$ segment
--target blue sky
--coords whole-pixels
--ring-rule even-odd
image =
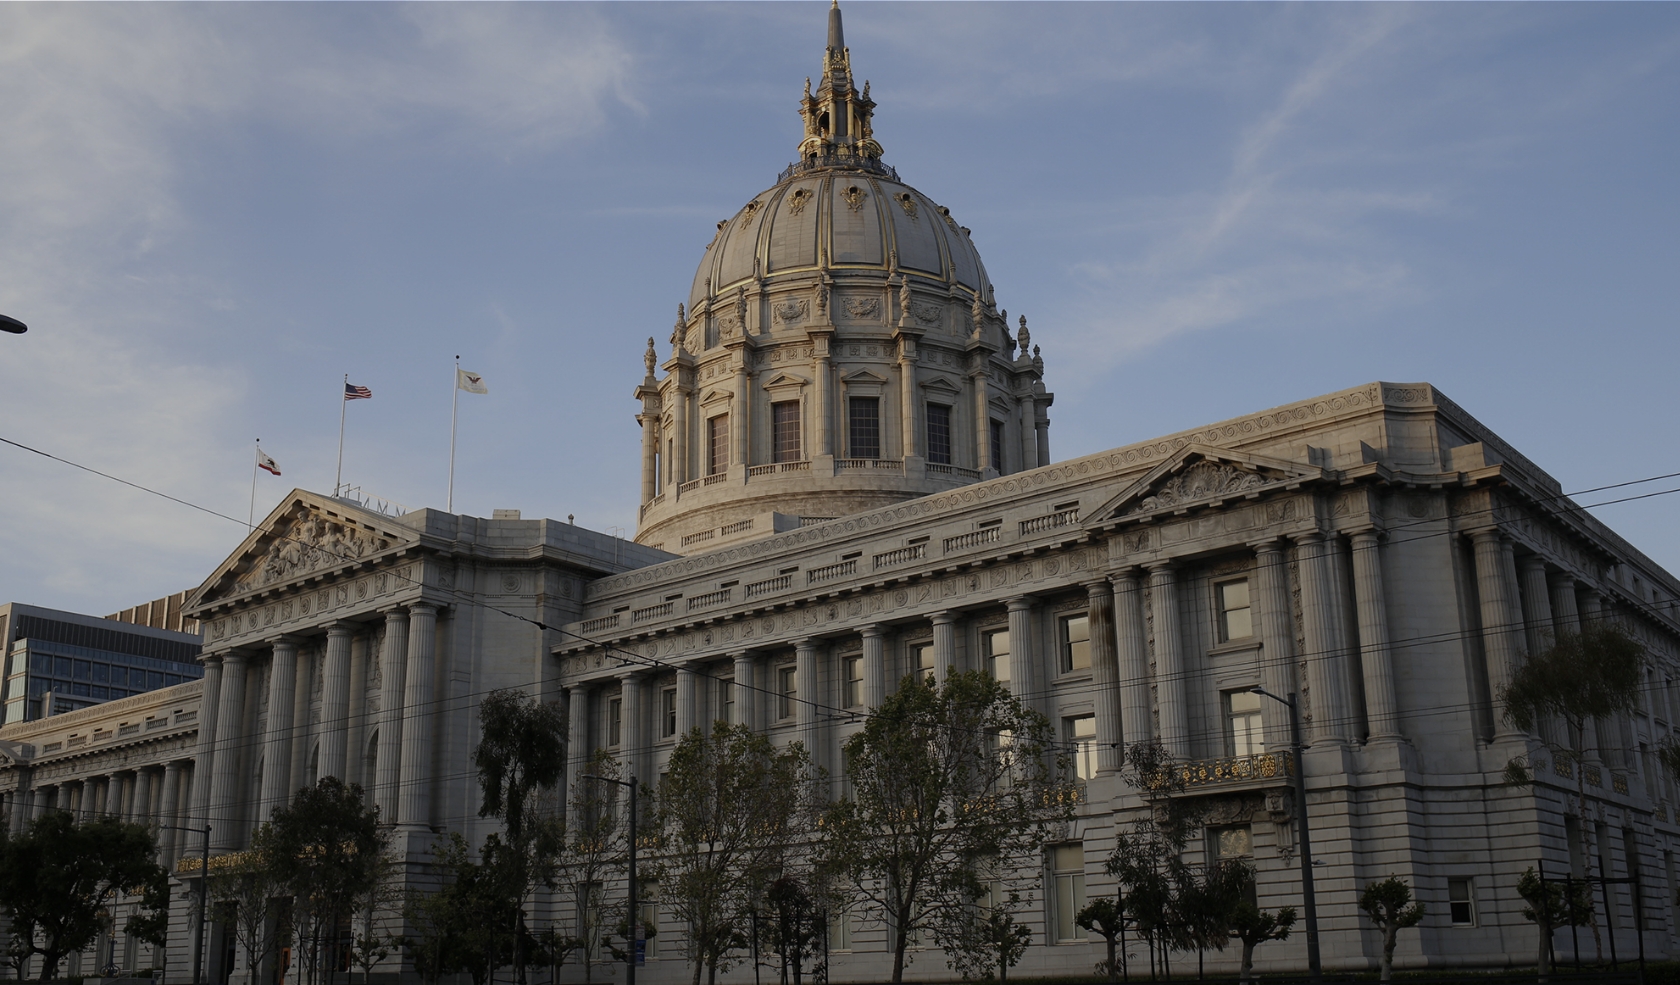
[[[243,519],[256,436],[285,475],[260,477],[258,515],[294,485],[331,491],[342,374],[376,394],[350,406],[344,478],[404,504],[443,506],[453,359],[486,376],[491,396],[462,396],[456,508],[482,515],[500,507],[633,531],[639,464],[633,399],[646,337],[665,338],[715,224],[773,183],[801,135],[795,99],[820,66],[825,4],[627,5],[0,5],[0,310],[31,323],[27,336],[0,336],[0,434]],[[844,12],[855,71],[873,82],[878,137],[899,173],[971,227],[1004,308],[1027,316],[1048,363],[1055,457],[1070,457],[1376,379],[1433,382],[1573,490],[1680,470],[1674,376],[1680,341],[1680,4],[932,4],[848,3]],[[198,584],[243,536],[244,528],[0,445],[0,598],[102,613]],[[1680,495],[1603,508],[1599,515],[1660,562],[1680,571]]]

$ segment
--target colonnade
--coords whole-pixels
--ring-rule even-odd
[[[171,864],[178,839],[171,826],[185,826],[190,820],[181,816],[194,775],[192,760],[184,758],[94,773],[54,783],[25,786],[0,796],[0,813],[7,815],[10,832],[20,833],[29,821],[50,810],[64,810],[83,817],[110,816],[129,822],[159,825],[160,858]]]
[[[383,611],[383,634],[368,634],[366,646],[357,646],[356,634],[368,624],[340,620],[326,625],[324,646],[320,648],[320,712],[313,722],[310,716],[315,661],[300,656],[301,637],[282,634],[267,643],[267,692],[251,694],[252,662],[264,655],[239,649],[205,656],[205,686],[196,759],[211,780],[193,787],[192,814],[212,821],[212,851],[229,851],[241,847],[251,830],[309,781],[329,776],[362,781],[386,821],[414,831],[429,828],[431,818],[432,766],[436,730],[434,700],[438,606],[417,602]],[[380,671],[378,716],[368,715],[366,697],[369,664],[377,641]],[[352,735],[374,748],[372,776],[352,768],[363,749],[350,749]],[[253,727],[259,706],[267,710],[260,734]],[[262,778],[253,790],[252,774]]]
[[[1296,665],[1305,663],[1310,699],[1303,702],[1309,742],[1344,746],[1365,739],[1402,740],[1379,531],[1367,527],[1340,538],[1313,532],[1252,543],[1251,601],[1258,652],[1255,682],[1278,695],[1301,691]],[[1183,578],[1201,576],[1197,562],[1162,560],[1116,568],[1083,583],[1091,647],[1090,700],[1096,723],[1096,767],[1099,773],[1120,770],[1125,747],[1158,739],[1173,758],[1186,761],[1208,752],[1210,744],[1194,733],[1201,695],[1193,693],[1204,662],[1184,628]],[[976,613],[954,609],[929,614],[913,622],[873,623],[853,627],[851,639],[805,637],[773,651],[741,649],[693,657],[675,665],[675,735],[684,734],[704,717],[702,685],[733,673],[735,720],[757,728],[790,725],[818,761],[835,773],[833,721],[840,694],[839,656],[859,658],[861,711],[880,705],[890,685],[888,638],[931,635],[933,669],[940,678],[960,667],[958,639]],[[1052,702],[1057,654],[1040,652],[1050,634],[1041,598],[1024,594],[1001,599],[1009,635],[1009,685],[1027,704],[1055,718],[1059,712]],[[649,733],[658,712],[655,676],[670,672],[631,666],[618,674],[621,730],[618,742],[629,770],[648,780],[656,737]],[[579,764],[600,744],[591,733],[591,690],[610,691],[612,681],[593,681],[570,689],[571,747]],[[778,701],[778,672],[791,645],[795,697],[792,717],[771,716],[768,702]],[[1262,706],[1264,742],[1271,749],[1288,747],[1289,727],[1286,708]],[[1294,619],[1289,568],[1291,549],[1300,573],[1301,626]],[[1297,628],[1307,652],[1298,654]]]

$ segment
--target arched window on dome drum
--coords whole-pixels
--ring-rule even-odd
[[[772,461],[776,463],[802,461],[800,403],[795,400],[772,403]]]
[[[874,397],[850,397],[848,404],[849,428],[849,457],[856,459],[877,459],[881,457],[879,399]]]
[[[729,418],[726,413],[708,419],[707,462],[707,475],[720,474],[727,469],[729,457],[729,435],[728,426]]]
[[[952,465],[951,424],[951,406],[929,403],[926,408],[927,432],[927,459],[930,464]]]

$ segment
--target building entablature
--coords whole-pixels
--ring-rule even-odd
[[[20,788],[26,770],[31,785],[119,770],[130,770],[190,758],[196,738],[203,682],[194,681],[25,723],[17,723],[0,730],[0,739],[10,748],[21,751],[22,756],[8,756],[10,768],[0,768],[0,793]]]

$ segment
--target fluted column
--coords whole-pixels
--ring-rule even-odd
[[[1513,587],[1507,584],[1501,556],[1501,533],[1492,527],[1474,532],[1472,539],[1482,622],[1483,644],[1494,707],[1493,714],[1496,735],[1505,736],[1519,735],[1505,720],[1501,695],[1509,685],[1516,668],[1518,655],[1515,643],[1515,627],[1508,624],[1511,608],[1509,595]]]
[[[1258,611],[1262,644],[1262,685],[1268,692],[1283,697],[1298,690],[1296,679],[1295,630],[1286,556],[1281,543],[1275,539],[1255,544],[1256,560],[1256,590],[1254,604]],[[1277,750],[1287,748],[1291,740],[1288,708],[1277,702],[1265,699],[1261,704],[1266,749]]]
[[[112,774],[106,800],[106,812],[123,820],[128,820],[130,811],[129,802],[132,796],[136,780],[133,773],[126,771],[120,771]]]
[[[257,821],[266,820],[276,808],[284,806],[290,795],[292,735],[294,725],[297,645],[292,639],[280,639],[273,643],[267,695],[267,731],[264,748],[264,763]]]
[[[831,458],[834,454],[833,399],[834,389],[831,378],[832,372],[827,340],[818,339],[816,346],[817,353],[814,362],[814,398],[816,421],[816,436],[817,454]],[[804,452],[803,458],[811,458],[810,452]]]
[[[567,757],[570,767],[567,773],[567,796],[570,797],[581,775],[588,772],[588,766],[593,750],[588,736],[589,692],[586,686],[580,683],[572,686],[568,692],[568,728]],[[567,811],[568,821],[576,826],[579,822],[576,803],[568,798]]]
[[[645,778],[650,776],[645,764],[645,758],[650,751],[650,721],[653,711],[653,704],[649,699],[649,679],[643,671],[625,672],[620,678],[620,709],[621,727],[619,759],[629,774]]]
[[[1038,678],[1033,644],[1032,621],[1033,598],[1024,596],[1019,596],[1006,600],[1010,641],[1010,689],[1027,707],[1035,708],[1042,704],[1041,697],[1035,692],[1035,684]]]
[[[900,409],[901,443],[903,457],[926,457],[922,445],[922,432],[918,426],[920,410],[917,398],[917,384],[915,364],[911,347],[915,344],[907,338],[901,341],[898,364],[900,379]]]
[[[743,466],[751,466],[751,397],[750,374],[745,362],[750,356],[749,351],[744,345],[739,352],[740,365],[736,366],[734,399],[731,409],[731,427],[732,461]]]
[[[1561,571],[1552,578],[1550,586],[1551,599],[1554,623],[1559,633],[1579,633],[1581,628],[1576,589],[1576,579],[1570,574]]]
[[[696,726],[699,718],[697,673],[691,664],[683,664],[678,667],[676,673],[677,690],[676,695],[676,735],[679,740],[690,733]]]
[[[419,829],[430,825],[433,743],[435,728],[434,691],[436,606],[425,603],[415,603],[409,607],[408,663],[405,675],[404,706],[404,733],[398,801],[398,823],[404,827]]]
[[[956,670],[956,615],[950,612],[941,612],[932,615],[934,665],[935,679],[942,683]]]
[[[1050,465],[1050,447],[1048,435],[1049,421],[1047,414],[1039,413],[1035,407],[1035,423],[1037,458],[1037,466],[1042,467]]]
[[[689,395],[681,382],[682,369],[680,364],[672,368],[671,374],[672,384],[670,391],[675,397],[673,428],[676,430],[674,460],[671,464],[672,485],[678,487],[689,479]]]
[[[90,816],[99,816],[115,813],[108,805],[108,796],[116,782],[117,774],[115,773],[93,778],[91,782],[91,793],[89,811]]]
[[[1120,715],[1119,671],[1115,643],[1114,599],[1110,584],[1105,578],[1085,583],[1088,603],[1087,613],[1093,675],[1098,771],[1111,772],[1120,769],[1122,733]]]
[[[394,823],[398,810],[398,790],[401,773],[401,761],[409,622],[407,612],[399,607],[385,611],[385,629],[381,659],[380,715],[375,783],[376,799],[381,811],[381,818],[387,823]]]
[[[233,652],[223,657],[223,671],[218,701],[221,711],[215,748],[210,796],[213,848],[225,850],[239,847],[246,833],[240,820],[244,813],[235,796],[241,785],[239,781],[240,752],[245,733],[244,711],[247,658],[243,653]]]
[[[758,691],[759,686],[756,673],[756,661],[752,654],[742,651],[733,655],[733,663],[736,693],[735,698],[738,723],[755,730],[759,728],[760,718],[756,710],[762,705]]]
[[[983,471],[988,468],[1002,472],[1001,463],[992,461],[990,431],[991,425],[987,371],[987,363],[983,363],[980,369],[971,376],[974,400],[973,407],[975,424],[976,468]]]
[[[1553,620],[1550,596],[1544,561],[1536,555],[1525,555],[1516,562],[1521,585],[1521,599],[1524,627],[1524,640],[1529,655],[1537,655],[1550,647],[1553,639]]]
[[[213,771],[217,729],[219,722],[221,683],[223,675],[222,654],[208,654],[203,657],[204,670],[195,751],[195,770],[200,781],[194,785],[189,810],[195,825],[203,823],[209,817],[210,779]]]
[[[1352,534],[1353,572],[1367,717],[1371,738],[1401,738],[1387,615],[1387,606],[1379,534],[1374,530],[1363,530]]]
[[[1154,562],[1147,566],[1152,605],[1155,651],[1155,682],[1157,687],[1161,742],[1172,759],[1182,760],[1190,757],[1188,726],[1187,683],[1180,634],[1175,574],[1169,562]]]
[[[347,676],[348,694],[345,731],[346,737],[346,761],[343,779],[348,783],[355,783],[371,791],[376,777],[364,775],[366,764],[366,749],[373,727],[367,716],[367,685],[374,641],[370,633],[354,631],[365,627],[354,627],[350,649],[349,671]]]
[[[1142,614],[1142,590],[1136,574],[1130,569],[1112,575],[1116,648],[1121,699],[1121,721],[1123,740],[1128,750],[1133,745],[1150,741],[1153,731],[1150,704],[1148,657],[1144,618]]]
[[[1302,595],[1302,615],[1306,649],[1307,678],[1310,690],[1313,743],[1324,741],[1343,743],[1351,732],[1346,697],[1341,690],[1343,659],[1342,643],[1337,634],[1338,623],[1332,610],[1334,596],[1331,584],[1331,560],[1325,538],[1316,531],[1296,536]]]
[[[180,795],[183,784],[183,763],[177,759],[165,764],[162,777],[157,820],[159,825],[158,834],[162,860],[166,868],[173,870],[177,856],[174,849],[178,842],[177,833],[171,826],[180,826],[182,822],[179,816]]]
[[[293,725],[290,756],[290,777],[287,788],[293,793],[312,782],[308,775],[315,735],[310,713],[315,666],[321,658],[316,649],[298,651],[294,684]]]
[[[884,701],[887,691],[887,676],[885,662],[885,636],[883,628],[875,623],[862,628],[862,696],[865,709],[874,710]]]
[[[320,733],[320,777],[334,776],[344,780],[346,776],[347,723],[350,676],[351,623],[339,622],[329,626],[322,673],[323,681]]]
[[[820,767],[827,767],[826,751],[820,732],[822,719],[818,712],[819,694],[819,642],[809,637],[796,641],[796,677],[797,699],[795,709],[796,732],[804,742],[813,764]]]
[[[135,771],[134,791],[132,803],[129,812],[129,818],[137,823],[148,824],[156,821],[156,816],[152,806],[154,798],[154,769],[146,766]]]

